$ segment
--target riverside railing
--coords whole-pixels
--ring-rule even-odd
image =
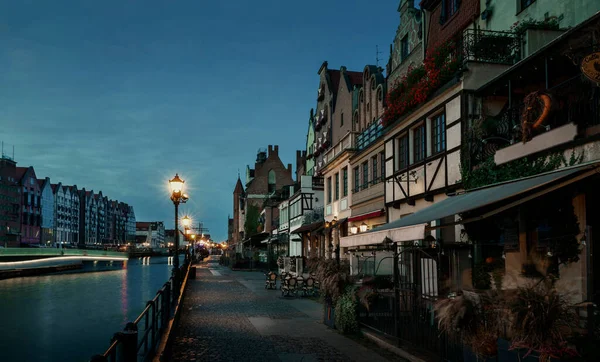
[[[135,362],[150,361],[155,354],[157,347],[168,325],[171,318],[174,317],[178,301],[182,290],[177,291],[176,282],[180,284],[180,288],[183,289],[184,283],[182,282],[190,269],[190,263],[186,260],[180,268],[180,273],[181,277],[179,282],[172,276],[157,293],[153,299],[147,302],[146,306],[139,316],[132,322],[127,323],[123,331],[115,333],[111,340],[109,348],[101,355],[96,355],[91,358],[89,362]]]

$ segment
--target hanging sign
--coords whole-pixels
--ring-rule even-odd
[[[581,70],[586,77],[595,82],[600,83],[600,52],[595,52],[584,57],[581,63]]]

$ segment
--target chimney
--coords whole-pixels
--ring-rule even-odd
[[[275,144],[274,149],[273,151],[276,156],[278,156],[278,151],[279,147],[280,146],[276,145]]]
[[[291,176],[292,168],[292,164],[290,163],[288,163],[287,169]]]
[[[301,156],[301,152],[302,151],[298,150],[296,152],[296,159],[299,160]]]
[[[272,153],[273,149],[273,146],[272,145],[268,145],[268,157],[270,157]]]

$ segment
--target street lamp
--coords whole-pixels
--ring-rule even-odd
[[[182,180],[177,173],[172,180],[169,180],[169,184],[171,191],[171,200],[175,207],[175,234],[174,247],[173,272],[175,284],[174,292],[178,293],[179,281],[179,257],[178,253],[179,245],[179,238],[178,231],[179,233],[178,216],[178,208],[180,203],[186,203],[188,199],[187,194],[183,193],[184,180]]]
[[[363,222],[360,226],[360,231],[362,232],[366,232],[368,227],[368,225],[367,224]]]

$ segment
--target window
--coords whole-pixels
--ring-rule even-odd
[[[362,188],[364,189],[368,187],[368,174],[369,172],[368,161],[366,162],[364,162],[362,166],[363,166],[363,184]]]
[[[403,61],[408,57],[409,53],[409,47],[408,38],[408,34],[401,39],[400,47],[401,45],[401,61]]]
[[[382,181],[385,177],[385,152],[381,152],[380,155],[381,171],[381,175]]]
[[[344,115],[342,111],[340,118],[340,126],[341,128],[344,124]]]
[[[375,184],[379,182],[378,173],[378,158],[379,157],[376,156],[372,157],[372,183]]]
[[[432,153],[436,154],[445,150],[446,148],[446,139],[445,124],[446,126],[445,117],[445,112],[435,116],[431,121],[431,133]]]
[[[398,150],[396,163],[397,167],[397,170],[401,170],[407,167],[409,162],[409,147],[408,136],[404,135],[398,139]]]
[[[354,192],[356,192],[360,191],[360,172],[359,167],[355,167],[357,168],[354,168]]]
[[[445,23],[448,19],[458,11],[459,5],[459,1],[461,0],[442,0],[442,6],[440,18],[440,24],[441,24]]]
[[[335,200],[339,200],[339,189],[340,191],[339,184],[339,173],[336,173],[334,177],[335,179]]]
[[[349,168],[345,167],[342,172],[343,172],[343,197],[346,197],[348,194],[348,169]]]
[[[413,129],[413,157],[414,163],[421,161],[425,158],[425,125],[423,124]]]
[[[523,10],[531,5],[536,1],[534,0],[517,0],[518,2],[518,12],[522,11]]]
[[[332,199],[332,179],[330,176],[327,180],[327,202],[330,203],[331,203]]]
[[[271,193],[275,192],[276,188],[276,175],[274,170],[270,170],[268,174],[268,192]]]

